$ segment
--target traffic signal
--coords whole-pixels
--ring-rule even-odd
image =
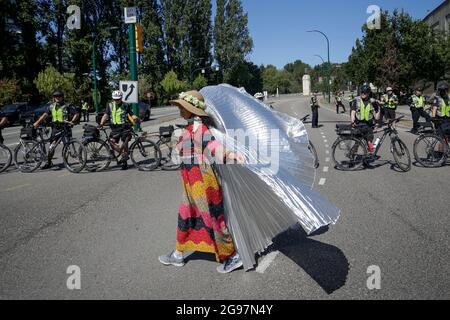
[[[135,29],[136,47],[136,52],[141,53],[143,53],[144,48],[143,47],[143,43],[142,26],[139,24],[135,24]]]

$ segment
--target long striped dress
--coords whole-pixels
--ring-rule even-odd
[[[195,251],[215,254],[217,262],[224,261],[235,253],[235,249],[232,238],[225,223],[222,190],[213,169],[203,156],[205,150],[213,156],[218,148],[222,147],[211,134],[207,126],[202,123],[188,125],[177,144],[183,161],[181,168],[183,187],[183,195],[179,210],[177,237],[176,249],[180,251]]]

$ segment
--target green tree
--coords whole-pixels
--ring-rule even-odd
[[[19,85],[19,81],[15,79],[9,79],[5,78],[0,80],[0,105],[4,105],[10,103],[12,103],[16,101],[19,96],[20,98],[21,90]]]
[[[242,64],[247,56],[252,51],[253,45],[253,41],[249,34],[248,25],[248,17],[246,13],[244,13],[241,0],[216,0],[217,10],[215,20],[214,32],[215,58],[219,65],[221,70],[224,75],[232,69],[234,65]]]
[[[193,87],[195,90],[199,90],[208,85],[208,81],[207,80],[203,75],[200,75],[196,77],[196,78],[193,82]]]
[[[260,68],[254,64],[250,62],[245,61],[234,65],[225,75],[225,82],[237,87],[244,87],[248,93],[252,94],[252,95],[258,92],[261,92],[263,88],[263,81]]]
[[[161,83],[163,89],[166,94],[166,99],[168,100],[176,97],[181,91],[185,90],[188,86],[186,82],[179,80],[176,74],[173,70],[170,70],[165,76]]]

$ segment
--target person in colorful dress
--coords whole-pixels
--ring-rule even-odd
[[[228,273],[244,266],[236,250],[231,234],[226,225],[224,211],[224,206],[222,190],[213,168],[213,162],[224,163],[234,162],[243,163],[243,158],[240,154],[226,151],[224,147],[211,133],[207,125],[209,115],[205,112],[206,106],[203,96],[197,91],[190,91],[185,93],[181,93],[178,100],[170,102],[179,108],[181,116],[188,121],[188,125],[179,139],[177,146],[182,160],[181,171],[183,187],[183,195],[179,210],[176,247],[175,251],[159,257],[159,261],[164,265],[181,267],[185,265],[183,252],[194,251],[214,254],[217,261],[224,263],[217,268],[218,273]]]

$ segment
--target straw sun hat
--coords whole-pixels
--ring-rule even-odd
[[[209,115],[205,112],[206,108],[206,104],[202,95],[197,91],[189,91],[185,93],[184,92],[180,94],[178,99],[170,101],[171,104],[185,109],[191,113],[198,116],[207,116]]]

